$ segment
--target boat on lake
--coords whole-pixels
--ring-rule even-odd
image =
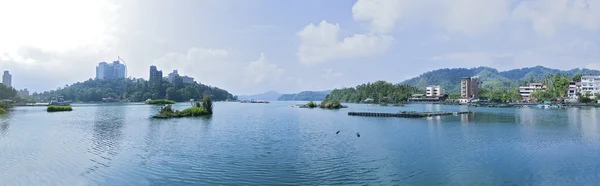
[[[66,106],[70,105],[71,102],[69,101],[65,101],[63,97],[64,96],[59,96],[57,97],[53,97],[50,102],[49,105],[58,106]]]

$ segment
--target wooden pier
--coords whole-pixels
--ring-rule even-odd
[[[435,116],[454,115],[469,114],[473,112],[469,111],[466,111],[468,112],[409,112],[389,113],[382,113],[362,112],[348,112],[349,117],[350,116],[359,116],[378,117],[394,117],[411,118],[415,118],[430,117]]]

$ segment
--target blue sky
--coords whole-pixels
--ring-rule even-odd
[[[156,65],[166,73],[177,68],[180,73],[195,77],[197,81],[225,89],[235,94],[252,94],[275,90],[286,93],[308,90],[321,90],[352,86],[370,81],[383,80],[398,82],[434,69],[487,66],[503,70],[541,65],[558,69],[587,68],[600,69],[599,37],[600,21],[600,0],[489,0],[485,1],[465,0],[360,0],[356,1],[288,0],[178,0],[171,1],[109,0],[58,0],[50,2],[40,0],[0,1],[0,22],[4,23],[0,35],[0,70],[10,70],[13,75],[13,84],[17,89],[26,88],[35,91],[47,90],[95,77],[95,67],[99,61],[111,61],[120,56],[127,61],[129,76],[147,79],[149,66]]]

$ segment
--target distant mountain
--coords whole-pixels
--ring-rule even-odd
[[[282,94],[272,90],[261,94],[253,95],[242,95],[238,96],[238,99],[241,100],[253,100],[251,99],[257,100],[261,100],[274,101],[278,99]]]
[[[331,90],[327,90],[325,91],[303,91],[299,93],[293,94],[284,94],[280,96],[277,100],[280,101],[321,101],[325,99],[325,96],[331,92]]]
[[[570,70],[561,70],[548,68],[541,66],[534,67],[517,69],[499,72],[499,71],[493,68],[486,67],[468,68],[441,69],[427,72],[416,77],[399,83],[414,86],[423,89],[429,85],[441,85],[445,90],[445,92],[450,94],[459,92],[459,85],[461,77],[466,77],[479,76],[481,81],[483,82],[483,87],[507,88],[520,85],[533,79],[535,81],[541,81],[546,74],[555,74],[560,73],[572,76],[579,73],[587,75],[592,74],[600,74],[600,70],[584,69],[579,68]]]

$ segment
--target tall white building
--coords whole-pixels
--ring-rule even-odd
[[[599,95],[600,91],[600,76],[582,76],[581,81],[581,94],[589,94],[592,99]]]
[[[12,85],[12,75],[8,72],[10,71],[4,71],[4,73],[2,77],[2,84],[3,84],[8,87],[11,87]]]
[[[126,76],[126,67],[125,65],[120,63],[120,61],[113,61],[112,63],[100,62],[98,66],[96,68],[96,79],[106,79],[125,78]]]
[[[431,85],[426,87],[426,96],[429,97],[439,97],[443,95],[443,89],[438,85]]]

